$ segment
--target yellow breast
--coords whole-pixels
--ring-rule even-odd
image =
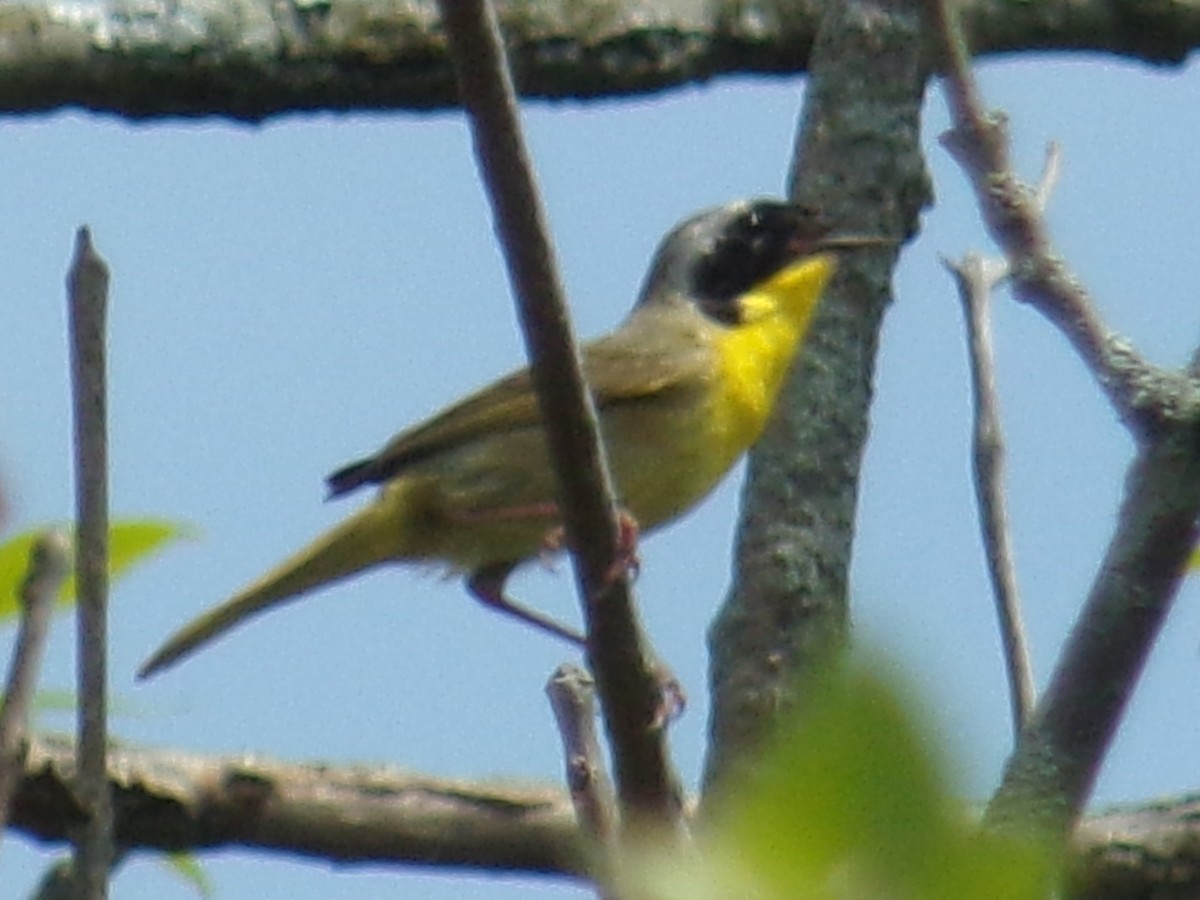
[[[810,325],[822,291],[836,266],[833,256],[819,255],[789,266],[754,291],[739,299],[740,323],[726,329],[714,342],[720,361],[721,376],[714,405],[714,438],[729,458],[729,465],[760,437]]]

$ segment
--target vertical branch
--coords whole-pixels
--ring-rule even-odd
[[[556,670],[546,688],[563,743],[567,785],[579,828],[589,841],[593,863],[598,868],[593,876],[601,898],[610,896],[603,886],[610,874],[604,869],[616,842],[618,820],[612,786],[608,778],[595,724],[594,682],[587,673],[573,665],[565,664]]]
[[[484,0],[442,0],[440,6],[461,95],[473,134],[477,157],[505,254],[556,475],[559,506],[572,554],[588,628],[588,653],[612,746],[618,792],[628,825],[637,818],[674,830],[681,820],[682,789],[667,753],[664,728],[658,727],[662,693],[649,645],[639,626],[627,575],[612,577],[621,539],[595,411],[582,374],[579,354],[562,298],[563,292],[518,117],[513,86],[493,8]]]
[[[956,277],[968,335],[969,355],[974,404],[973,453],[974,484],[979,513],[980,526],[999,623],[1008,680],[1015,741],[1027,721],[1034,702],[1034,689],[1027,642],[1021,612],[1004,493],[1004,449],[990,328],[989,301],[992,288],[1008,271],[1003,262],[990,262],[975,254],[969,254],[961,263],[946,265]]]
[[[803,688],[802,676],[841,648],[848,628],[848,577],[861,461],[866,439],[877,343],[899,244],[916,230],[919,211],[929,201],[930,190],[919,139],[920,113],[926,79],[920,9],[916,0],[828,0],[814,46],[788,193],[792,199],[816,209],[838,232],[894,238],[891,248],[843,253],[838,276],[826,291],[820,309],[762,439],[752,450],[735,553],[734,585],[709,634],[713,703],[705,774],[706,805],[743,760],[750,760],[781,712]]]
[[[112,859],[111,807],[106,768],[107,723],[106,666],[107,643],[108,501],[107,416],[105,333],[109,275],[107,266],[94,250],[89,230],[82,226],[77,233],[74,259],[67,278],[75,439],[76,526],[75,565],[78,589],[78,688],[79,720],[77,775],[79,797],[89,815],[76,841],[75,872],[79,900],[103,900],[107,895],[107,878]]]
[[[14,788],[22,773],[30,708],[45,646],[55,598],[70,568],[68,539],[60,532],[49,531],[39,537],[31,549],[27,572],[19,593],[21,616],[18,634],[0,711],[0,835],[7,825],[9,805]]]

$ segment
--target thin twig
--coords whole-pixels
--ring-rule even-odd
[[[1042,189],[1033,189],[1015,175],[1010,156],[1006,117],[999,111],[986,111],[970,67],[970,60],[960,26],[946,0],[929,0],[933,24],[943,44],[946,72],[944,88],[955,126],[940,138],[973,183],[984,220],[992,236],[1008,258],[1014,291],[1019,299],[1034,306],[1061,330],[1094,375],[1119,415],[1138,439],[1155,432],[1164,418],[1181,419],[1192,416],[1191,393],[1182,374],[1153,367],[1135,353],[1128,342],[1111,331],[1099,315],[1089,293],[1053,246],[1042,213],[1043,195],[1057,176],[1057,151],[1049,154]]]
[[[944,259],[944,264],[955,275],[967,325],[970,364],[974,400],[973,459],[974,481],[981,530],[999,623],[1009,687],[1015,741],[1027,721],[1035,699],[1028,647],[1021,612],[1004,494],[1004,447],[990,328],[989,299],[996,284],[1005,277],[1007,269],[1002,261],[986,259],[971,252],[958,264]]]
[[[440,7],[462,97],[474,137],[476,153],[504,250],[555,470],[561,510],[583,602],[588,634],[588,654],[612,746],[616,779],[626,826],[641,819],[674,830],[682,820],[682,788],[668,757],[664,730],[651,727],[661,707],[659,679],[650,649],[638,623],[628,577],[611,578],[620,538],[611,479],[608,475],[594,408],[582,375],[579,353],[566,312],[562,289],[517,112],[514,91],[493,8],[484,0],[442,0]]]
[[[608,777],[595,725],[594,681],[585,671],[574,665],[564,664],[557,669],[547,684],[546,689],[563,743],[567,786],[580,828],[590,841],[596,860],[597,872],[594,877],[600,897],[606,897],[604,885],[616,839],[618,820],[612,784]]]
[[[1051,141],[1047,144],[1042,174],[1036,187],[1034,195],[1035,207],[1040,214],[1044,215],[1048,207],[1050,198],[1057,185],[1061,172],[1061,145],[1056,141]]]
[[[107,778],[107,687],[108,515],[107,404],[105,334],[109,276],[108,267],[94,250],[89,230],[82,226],[77,233],[74,259],[67,278],[75,436],[76,521],[75,566],[78,590],[78,793],[89,814],[76,842],[75,867],[79,900],[103,900],[107,895],[107,878],[113,858],[110,799]]]
[[[7,825],[10,799],[23,770],[30,709],[48,633],[55,598],[70,568],[70,543],[64,534],[51,530],[41,535],[31,549],[27,572],[19,593],[21,618],[0,713],[0,835]]]
[[[955,277],[965,316],[974,401],[974,484],[980,512],[980,525],[1002,640],[1009,687],[1015,740],[1028,720],[1035,698],[1029,651],[1022,618],[1004,491],[1004,448],[992,346],[989,307],[992,291],[1011,274],[1006,260],[970,253],[959,263],[942,260]],[[1039,213],[1044,213],[1061,171],[1061,152],[1058,143],[1048,144],[1043,172],[1035,192],[1034,202]]]

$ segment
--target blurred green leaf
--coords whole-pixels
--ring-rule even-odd
[[[195,893],[205,900],[211,900],[215,895],[215,890],[210,878],[195,855],[183,852],[166,854],[164,860],[167,868],[180,878],[185,884],[194,889]]]
[[[978,832],[966,806],[948,788],[947,767],[929,729],[917,726],[914,702],[896,689],[897,675],[850,669],[806,682],[804,709],[779,735],[754,771],[727,789],[725,807],[715,812],[694,856],[651,856],[633,861],[633,895],[661,900],[701,900],[732,897],[776,900],[1038,900],[1052,895],[1056,871],[1046,848]]]
[[[72,691],[52,689],[38,691],[33,700],[33,711],[39,713],[74,713],[76,709],[76,694]]]
[[[165,548],[167,544],[191,535],[191,529],[183,524],[166,520],[148,519],[119,520],[110,527],[110,579],[114,581],[133,565],[146,560]],[[26,573],[30,550],[37,538],[45,529],[41,528],[27,531],[0,544],[0,623],[15,622],[18,615],[17,593]],[[66,581],[58,599],[60,606],[70,606],[75,599],[75,581],[72,574]]]

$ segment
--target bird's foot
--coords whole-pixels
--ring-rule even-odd
[[[637,520],[627,510],[621,509],[617,515],[618,533],[616,551],[613,561],[605,572],[605,586],[611,584],[626,574],[635,580],[640,573],[641,561],[638,552],[638,544],[640,529]]]

